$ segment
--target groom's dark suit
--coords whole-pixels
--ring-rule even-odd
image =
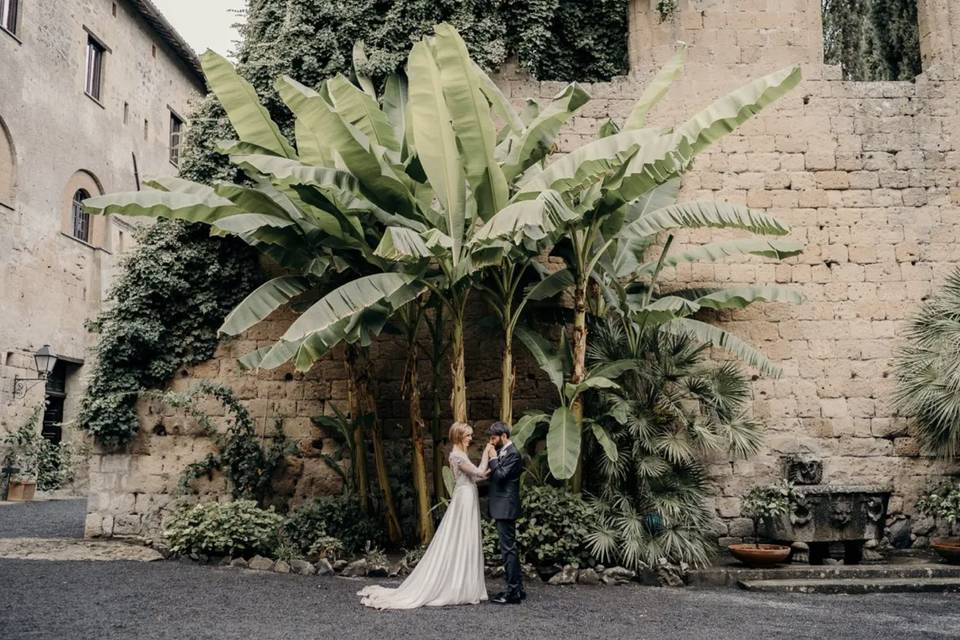
[[[520,454],[512,443],[508,443],[500,451],[497,457],[492,458],[489,463],[490,471],[488,501],[490,516],[495,520],[499,537],[507,587],[506,596],[511,599],[519,599],[523,593],[521,572],[516,539],[516,520],[521,516],[520,487],[519,479],[523,468],[523,462]]]

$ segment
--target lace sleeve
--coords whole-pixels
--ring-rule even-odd
[[[449,460],[452,467],[460,470],[463,474],[476,480],[484,479],[489,475],[488,466],[488,460],[486,456],[483,457],[479,466],[473,464],[466,455],[455,451],[450,454]]]

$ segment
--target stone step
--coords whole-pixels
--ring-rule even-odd
[[[960,578],[960,566],[929,562],[899,562],[895,563],[851,565],[823,565],[819,566],[801,565],[790,565],[766,569],[752,569],[740,566],[722,566],[692,571],[688,578],[688,585],[709,587],[722,586],[732,586],[743,581],[777,580],[868,579],[895,578],[908,579],[933,578]]]
[[[742,580],[738,582],[738,586],[749,591],[773,593],[859,594],[878,593],[937,593],[960,592],[960,577],[935,577],[929,578],[915,577],[901,578],[850,578],[802,579]]]

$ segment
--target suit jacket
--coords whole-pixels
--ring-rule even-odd
[[[488,461],[491,472],[489,479],[488,504],[490,515],[494,520],[515,520],[521,516],[520,487],[519,479],[523,469],[523,463],[521,455],[515,446],[511,444],[502,450],[500,455]]]

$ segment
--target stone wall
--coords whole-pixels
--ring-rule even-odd
[[[956,138],[960,92],[955,75],[960,11],[944,0],[920,0],[920,23],[925,73],[914,82],[857,83],[840,81],[840,69],[823,65],[819,3],[808,0],[681,0],[676,15],[661,23],[654,0],[634,0],[631,9],[631,76],[585,87],[594,98],[561,136],[561,152],[590,140],[605,117],[624,117],[656,69],[671,57],[677,39],[691,44],[687,72],[651,117],[652,124],[667,125],[750,79],[794,62],[802,63],[805,81],[792,94],[697,159],[694,170],[684,178],[683,200],[710,199],[742,203],[774,214],[793,227],[792,237],[806,243],[805,254],[778,264],[755,258],[681,267],[665,275],[679,285],[782,283],[801,289],[808,301],[802,306],[766,305],[716,318],[726,327],[754,344],[784,369],[782,378],[755,381],[753,411],[768,427],[765,452],[750,461],[716,460],[710,470],[717,484],[716,509],[724,524],[723,541],[747,535],[750,522],[740,517],[740,497],[750,486],[780,478],[780,456],[805,450],[823,458],[828,483],[889,483],[894,493],[890,506],[893,520],[913,515],[916,495],[932,481],[960,467],[922,457],[905,421],[895,415],[889,403],[893,387],[891,361],[907,318],[957,264],[959,151]],[[176,472],[207,450],[208,444],[193,438],[143,435],[131,455],[99,457],[88,529],[90,534],[142,531],[155,503],[168,501]],[[219,357],[177,381],[213,377],[232,383],[264,422],[278,414],[301,443],[331,444],[309,422],[309,416],[347,400],[342,367],[334,357],[302,380],[288,372],[253,377],[238,373],[230,355],[246,351],[236,343],[223,347]],[[498,357],[491,338],[468,340],[472,418],[494,418]],[[395,347],[379,346],[376,357],[382,413],[388,425],[402,422],[405,413],[398,389],[402,358]],[[518,106],[528,96],[550,98],[563,84],[534,81],[507,69],[498,80]],[[553,393],[538,373],[522,360],[517,411],[550,403]],[[322,467],[307,460],[294,490],[298,500],[330,486]],[[244,347],[280,334],[283,320],[257,328]],[[679,243],[698,244],[720,237],[705,231],[678,236]]]
[[[72,237],[71,199],[78,188],[85,188],[91,195],[137,188],[133,160],[135,154],[140,178],[174,175],[177,170],[169,160],[169,127],[171,110],[185,115],[202,88],[202,80],[126,0],[59,0],[55,2],[21,2],[16,36],[0,29],[0,199],[0,434],[19,427],[44,398],[43,384],[34,385],[23,399],[13,397],[14,377],[36,378],[33,353],[44,344],[50,344],[56,353],[69,359],[65,421],[73,419],[90,365],[82,366],[95,339],[83,324],[97,315],[111,280],[117,257],[134,243],[132,220],[93,218],[89,243]],[[84,93],[86,49],[90,33],[107,47],[99,102]],[[76,431],[65,429],[66,438],[78,438]]]

